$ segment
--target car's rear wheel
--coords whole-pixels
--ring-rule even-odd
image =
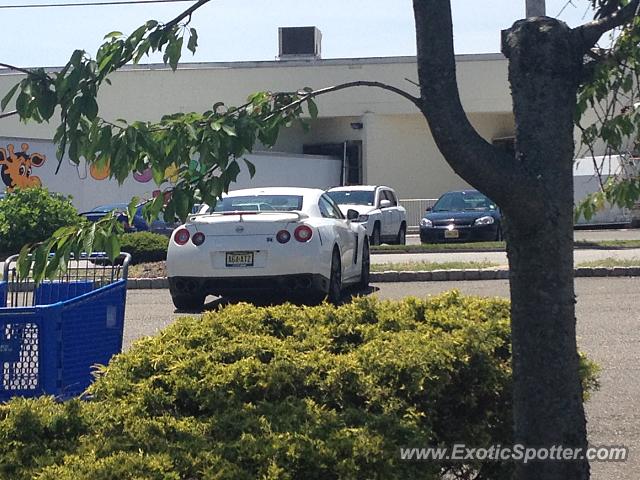
[[[174,306],[179,310],[185,310],[189,311],[194,310],[199,310],[203,308],[205,296],[203,295],[195,295],[175,294],[171,294]]]
[[[399,245],[405,245],[406,243],[406,224],[403,223],[401,226],[397,236],[396,243]]]
[[[381,238],[381,230],[380,223],[376,221],[371,237],[371,245],[380,245]]]
[[[361,261],[362,265],[359,287],[362,289],[367,289],[369,285],[370,277],[370,255],[369,242],[367,238],[365,238],[363,246],[362,259]]]
[[[340,255],[338,250],[334,249],[332,257],[330,277],[329,285],[327,295],[328,301],[333,304],[337,304],[340,302],[342,295],[342,275]]]

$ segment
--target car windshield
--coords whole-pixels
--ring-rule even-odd
[[[215,207],[206,209],[206,213],[217,212],[248,211],[293,211],[302,209],[303,197],[296,195],[254,195],[252,196],[239,196],[225,197],[217,203]]]
[[[479,192],[450,192],[443,195],[436,203],[433,208],[432,212],[459,211],[473,211],[496,210],[496,205],[484,195]]]
[[[99,206],[92,209],[91,212],[110,212],[114,210],[127,210],[128,206],[128,204],[124,203],[119,203],[117,204],[111,204]]]
[[[362,205],[373,206],[374,202],[374,191],[362,190],[339,190],[337,191],[330,191],[326,193],[334,200],[334,202],[340,205]]]

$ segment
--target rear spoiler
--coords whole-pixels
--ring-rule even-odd
[[[215,212],[211,213],[195,214],[189,215],[189,220],[193,221],[204,218],[211,217],[221,217],[228,216],[237,215],[241,217],[240,221],[242,221],[242,216],[249,215],[295,215],[298,221],[308,218],[308,215],[297,211],[227,211],[223,212]]]

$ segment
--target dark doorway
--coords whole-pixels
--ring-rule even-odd
[[[342,143],[331,143],[321,144],[303,145],[303,154],[329,156],[343,160],[343,166],[341,176],[341,183],[344,185],[359,185],[363,183],[362,152],[362,141],[347,141]]]

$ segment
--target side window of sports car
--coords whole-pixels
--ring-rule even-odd
[[[318,204],[321,214],[325,218],[330,218],[339,219],[343,218],[340,211],[327,196],[322,195],[319,200],[319,204]]]
[[[345,217],[335,201],[329,196],[325,194],[325,197],[327,201],[332,209],[336,218],[341,219],[345,219]]]

